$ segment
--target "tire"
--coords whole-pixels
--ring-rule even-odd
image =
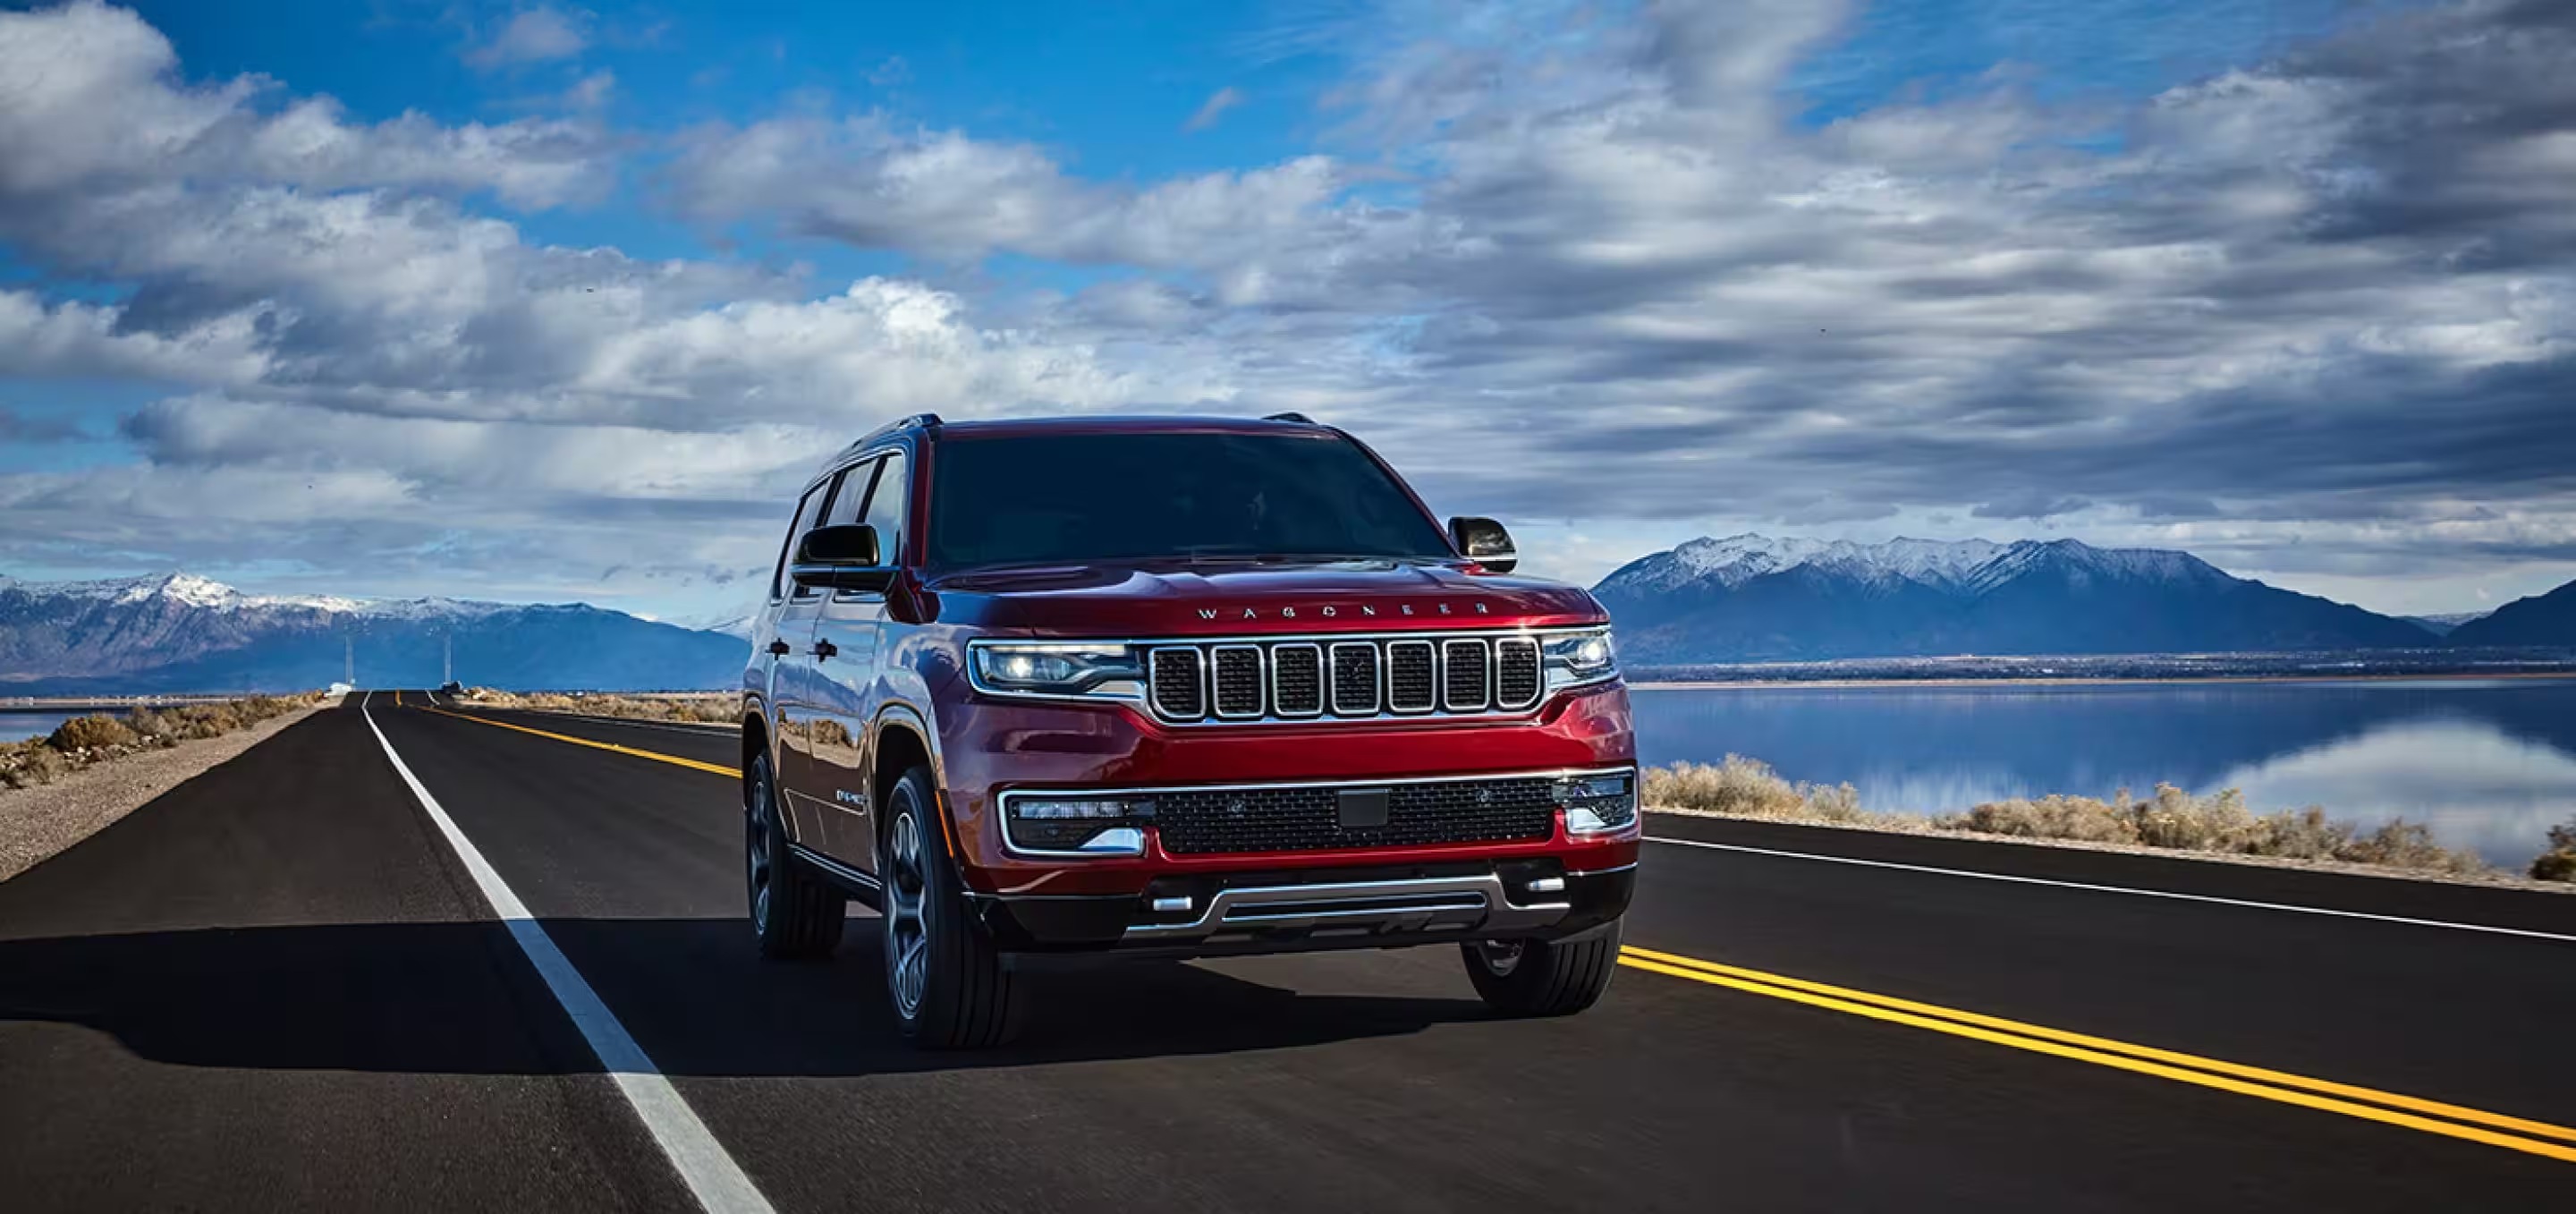
[[[1002,1045],[1017,1036],[1025,1016],[1025,990],[1021,976],[970,915],[939,823],[931,778],[925,767],[908,770],[888,796],[879,870],[885,880],[882,917],[889,999],[904,1037],[924,1049],[974,1049]]]
[[[1477,992],[1492,1009],[1509,1017],[1548,1017],[1570,1015],[1591,1007],[1610,985],[1620,950],[1621,920],[1611,922],[1556,941],[1467,942],[1460,945],[1465,967]]]
[[[830,956],[842,936],[847,896],[800,864],[789,849],[767,755],[755,757],[746,776],[746,870],[749,913],[761,956],[772,959],[808,959]]]

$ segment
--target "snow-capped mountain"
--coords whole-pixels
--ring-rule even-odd
[[[1695,540],[1621,567],[1594,589],[1620,625],[1622,651],[1642,664],[1985,654],[2185,652],[2421,646],[2436,642],[2414,624],[2228,574],[2185,552],[2145,549],[2100,549],[2071,540],[2019,542],[1899,540],[1876,544],[1740,536]]]
[[[1953,543],[1903,538],[1876,545],[1743,534],[1722,539],[1700,538],[1629,564],[1601,585],[1641,590],[1670,588],[1708,580],[1732,588],[1754,579],[1808,565],[1829,567],[1866,580],[1897,578],[1938,585],[1951,585],[2004,549],[1999,545],[1977,539]]]
[[[725,686],[738,678],[745,651],[737,638],[663,625],[584,605],[521,605],[438,598],[370,600],[329,596],[256,596],[201,576],[175,572],[128,579],[49,583],[0,578],[0,694],[73,694],[139,691],[237,691],[311,688],[335,681],[353,656],[360,683],[376,686],[436,684],[451,658],[459,681],[516,689],[676,689]]]

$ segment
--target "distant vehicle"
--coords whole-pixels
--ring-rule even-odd
[[[453,696],[463,694],[464,689],[461,683],[452,680],[441,685],[438,693]]]
[[[880,911],[890,999],[904,1034],[925,1047],[978,1047],[1008,1040],[1022,1018],[1021,955],[1187,956],[1455,944],[1477,992],[1507,1015],[1552,1016],[1588,1008],[1610,982],[1641,843],[1630,710],[1603,609],[1583,590],[1520,576],[1507,532],[1491,519],[1455,517],[1444,530],[1386,463],[1349,435],[1290,414],[1266,420],[1149,418],[946,423],[923,414],[870,434],[830,460],[797,501],[743,679],[743,762],[750,920],[764,955],[805,958],[835,949],[849,897]]]

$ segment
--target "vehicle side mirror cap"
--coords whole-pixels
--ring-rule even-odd
[[[1514,543],[1503,525],[1493,519],[1469,516],[1457,516],[1449,521],[1449,531],[1454,545],[1460,554],[1498,573],[1511,573],[1517,566],[1517,555]]]
[[[893,581],[896,570],[882,563],[879,540],[874,527],[864,524],[844,524],[813,528],[800,539],[789,573],[797,586],[811,588],[828,587],[839,590],[882,591]]]

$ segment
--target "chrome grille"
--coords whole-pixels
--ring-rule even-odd
[[[1454,639],[1442,642],[1443,703],[1451,711],[1473,711],[1485,709],[1491,703],[1491,677],[1488,646],[1482,639]]]
[[[1386,647],[1387,687],[1387,709],[1397,713],[1421,713],[1436,709],[1435,667],[1434,646],[1428,641],[1404,640],[1389,643]]]
[[[1505,638],[1494,641],[1495,671],[1495,698],[1497,707],[1506,710],[1521,710],[1532,705],[1539,699],[1542,686],[1539,647],[1536,641],[1523,638]]]
[[[1201,651],[1195,647],[1166,647],[1152,650],[1149,659],[1153,706],[1158,716],[1175,720],[1196,719],[1206,714]]]
[[[1155,716],[1169,722],[1238,722],[1515,713],[1531,711],[1544,696],[1540,645],[1526,634],[1436,634],[1254,639],[1148,646],[1149,704]]]
[[[1333,682],[1331,707],[1336,714],[1374,716],[1381,708],[1379,646],[1370,642],[1336,642],[1331,647]]]
[[[1264,703],[1262,649],[1252,645],[1220,645],[1212,650],[1215,689],[1214,708],[1216,716],[1226,719],[1248,719],[1261,717]]]
[[[1288,717],[1308,717],[1320,715],[1325,709],[1322,647],[1311,643],[1291,643],[1273,646],[1270,650],[1272,673],[1272,707],[1277,715]]]

